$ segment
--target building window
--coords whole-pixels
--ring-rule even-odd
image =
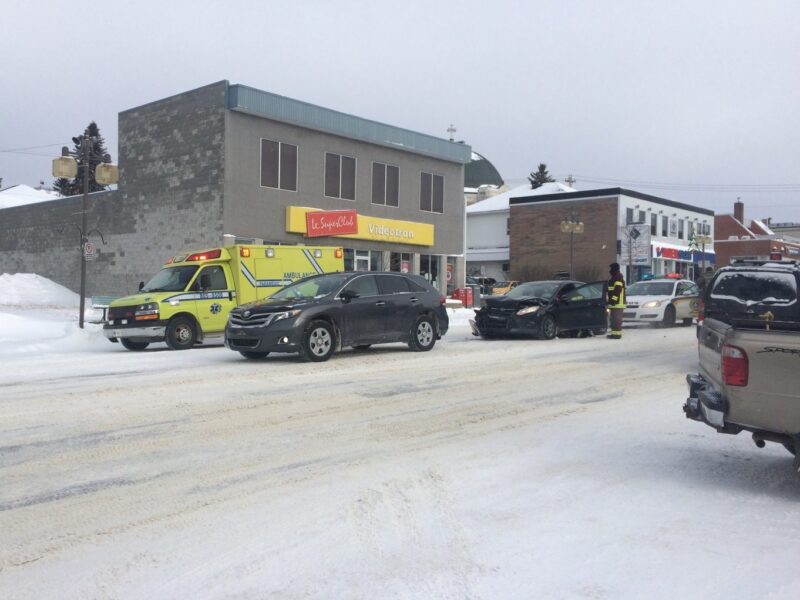
[[[695,232],[694,224],[691,221],[687,221],[688,237],[687,239],[691,239],[694,236]]]
[[[662,237],[668,237],[669,220],[667,216],[663,216],[662,219]]]
[[[639,211],[639,218],[638,222],[643,224],[646,223],[646,215],[645,211]]]
[[[356,163],[355,158],[327,152],[325,154],[325,196],[350,200],[355,200],[355,185]]]
[[[678,223],[678,236],[679,240],[684,238],[684,220],[679,218]]]
[[[655,213],[651,213],[651,221],[650,228],[651,236],[657,236],[658,232],[658,215]]]
[[[428,212],[443,213],[444,193],[444,176],[422,172],[420,184],[420,210]]]
[[[633,223],[633,209],[631,208],[627,208],[626,211],[626,224],[629,224]]]
[[[399,167],[376,162],[372,162],[372,203],[395,207],[399,207]]]
[[[265,139],[261,139],[261,186],[291,191],[297,191],[297,183],[298,147],[294,145]]]
[[[506,219],[506,235],[510,235],[511,224],[510,217]]]

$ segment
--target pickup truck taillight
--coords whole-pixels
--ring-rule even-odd
[[[728,385],[740,387],[747,386],[749,369],[747,353],[744,350],[736,346],[725,344],[721,348],[722,360],[722,372],[724,383]]]

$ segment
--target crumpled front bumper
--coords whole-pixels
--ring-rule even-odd
[[[689,389],[689,395],[683,407],[684,412],[687,418],[705,423],[719,431],[727,429],[725,419],[728,412],[728,402],[719,392],[715,391],[705,379],[700,374],[688,374],[686,378]]]

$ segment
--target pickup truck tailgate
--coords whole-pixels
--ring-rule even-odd
[[[800,336],[795,332],[771,331],[735,328],[716,320],[708,320],[703,328],[699,341],[701,374],[722,392],[728,403],[727,421],[753,428],[794,435],[800,432]],[[741,349],[747,355],[747,382],[745,386],[728,385],[723,381],[721,347],[728,344]]]

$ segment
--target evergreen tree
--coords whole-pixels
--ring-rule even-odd
[[[545,183],[555,181],[550,175],[547,170],[546,164],[540,163],[536,172],[531,172],[528,178],[531,185],[531,189],[535,189],[538,188]]]
[[[103,158],[107,153],[104,140],[96,123],[92,121],[84,130],[84,134],[92,137],[92,145],[88,171],[89,181],[88,192],[104,191],[108,187],[97,183],[95,179],[95,170],[98,164],[103,163]],[[76,177],[72,179],[62,178],[56,179],[53,184],[54,189],[65,196],[83,194],[84,179],[87,170],[79,167]],[[75,137],[73,141],[73,157],[80,157],[81,151],[81,138]]]

